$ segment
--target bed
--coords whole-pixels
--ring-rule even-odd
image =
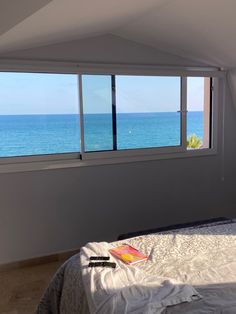
[[[165,307],[160,313],[177,314],[177,313],[198,314],[215,313],[232,314],[236,314],[236,220],[224,219],[218,219],[214,221],[210,221],[188,225],[176,226],[163,229],[145,234],[137,235],[126,240],[124,235],[117,241],[109,244],[114,247],[123,244],[129,244],[135,247],[144,253],[150,256],[147,262],[142,262],[134,266],[148,275],[154,274],[164,278],[170,278],[182,283],[190,285],[196,290],[200,297],[194,301],[188,302],[183,302],[179,304]],[[45,292],[36,311],[37,314],[86,314],[90,313],[86,291],[83,281],[82,275],[80,254],[77,254],[64,263],[58,270]],[[121,313],[118,308],[114,313]]]

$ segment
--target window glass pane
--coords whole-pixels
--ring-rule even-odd
[[[210,146],[210,91],[210,78],[198,77],[187,77],[187,111],[188,109],[187,118],[187,149],[194,149],[209,148]]]
[[[78,107],[78,87],[76,75],[58,74],[14,73],[8,73],[0,72],[0,157],[21,156],[47,154],[77,152],[80,150],[80,133]]]
[[[144,76],[116,76],[116,97],[117,119],[117,133],[118,149],[152,148],[153,147],[179,146],[181,142],[181,133],[180,112],[180,88],[181,82],[180,77],[166,77]]]
[[[112,116],[112,104],[111,81],[111,75],[82,75],[83,95],[83,101],[84,123],[84,139],[85,151],[97,151],[112,150],[113,148]]]

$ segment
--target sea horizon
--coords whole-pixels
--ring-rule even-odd
[[[45,116],[50,115],[81,115],[78,113],[21,113],[19,114],[0,114],[0,116],[27,116],[43,115]],[[153,114],[170,113],[179,113],[179,111],[161,111],[159,112],[116,112],[116,114]],[[84,113],[84,115],[109,115],[112,113]],[[202,113],[202,111],[188,111],[188,113],[192,113],[197,112]]]
[[[80,115],[76,113],[41,113],[37,114],[20,114],[14,115],[4,114],[0,115],[0,157],[22,156],[63,153],[80,152]],[[180,133],[181,125],[179,112],[128,112],[117,113],[117,150],[155,147],[180,146]],[[111,113],[84,113],[84,131],[85,147],[86,151],[113,150],[112,122],[112,117]],[[203,139],[203,111],[189,111],[187,117],[187,135],[195,134]]]

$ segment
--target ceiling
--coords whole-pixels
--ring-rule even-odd
[[[10,0],[10,2],[14,1],[16,4],[15,10],[9,11],[9,0],[6,0],[0,11],[0,24],[2,23],[2,19],[7,11],[9,20],[16,21],[14,26],[12,22],[8,30],[0,36],[0,52],[31,48],[35,46],[44,45],[75,39],[79,39],[91,36],[111,33],[113,29],[118,28],[132,21],[153,9],[162,5],[169,1],[167,0],[100,0],[54,0],[50,1],[20,22],[13,15],[13,11],[18,11],[18,7],[21,7],[21,3],[25,6],[27,6],[26,0]],[[32,2],[42,1],[40,0],[28,0],[28,6]]]
[[[16,50],[25,49],[52,44],[69,40],[86,38],[96,35],[112,34],[153,47],[158,50],[164,51],[197,61],[219,66],[232,68],[236,67],[236,0],[118,0],[39,0],[1,0],[0,5],[0,54]]]
[[[165,50],[178,55],[213,64],[231,67],[236,65],[236,20],[235,16],[236,8],[236,0],[173,0],[167,5],[143,15],[141,18],[122,27],[116,31],[116,34],[151,45],[157,48]]]
[[[0,3],[0,35],[4,34],[6,32],[13,27],[22,21],[36,12],[40,9],[47,4],[53,0],[22,0],[18,1],[12,0],[1,0]]]

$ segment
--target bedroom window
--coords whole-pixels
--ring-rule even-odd
[[[114,74],[110,74],[108,69],[101,73],[95,73],[72,71],[68,74],[59,73],[54,71],[50,73],[40,72],[0,72],[0,164],[69,159],[94,160],[110,160],[115,162],[113,158],[135,160],[179,157],[212,153],[216,147],[217,108],[213,99],[217,99],[215,92],[218,88],[218,79],[205,76],[188,76],[188,70],[181,75],[166,74],[162,70],[160,75],[146,74]]]

